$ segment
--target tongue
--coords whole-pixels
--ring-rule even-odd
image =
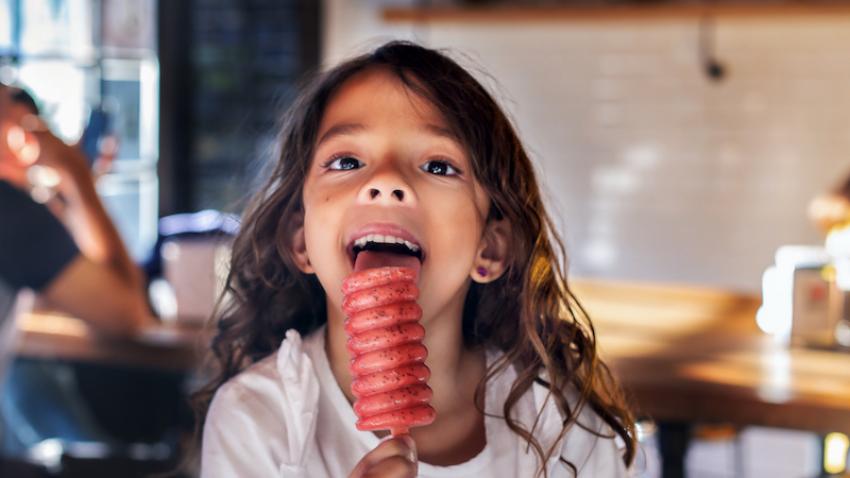
[[[367,269],[392,266],[397,267],[406,267],[412,269],[418,274],[421,266],[419,259],[415,257],[407,255],[388,252],[363,251],[358,253],[355,261],[354,268],[355,272]]]

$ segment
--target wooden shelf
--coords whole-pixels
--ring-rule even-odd
[[[477,7],[459,7],[387,8],[383,10],[383,21],[399,23],[403,22],[426,23],[436,22],[469,23],[543,22],[560,21],[576,22],[680,20],[684,18],[699,18],[705,15],[717,17],[792,17],[815,16],[840,16],[844,19],[850,18],[850,2],[814,3],[759,2],[755,3],[727,3],[707,5],[664,3],[641,5],[571,6],[520,6],[500,5]]]

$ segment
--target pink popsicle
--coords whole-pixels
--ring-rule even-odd
[[[437,414],[429,403],[433,392],[427,384],[430,372],[424,362],[428,352],[422,343],[426,330],[417,322],[421,317],[421,309],[415,301],[418,297],[417,280],[418,268],[394,266],[356,269],[343,283],[343,310],[347,316],[345,327],[349,336],[348,349],[352,357],[350,368],[353,377],[352,392],[357,398],[354,409],[359,419],[356,425],[359,430],[377,430],[388,429],[393,436],[407,433],[409,428],[431,424]],[[360,255],[371,253],[364,251]]]

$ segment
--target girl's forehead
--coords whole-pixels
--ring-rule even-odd
[[[417,123],[439,129],[448,130],[447,124],[441,112],[427,99],[408,87],[397,75],[385,68],[371,68],[355,75],[343,83],[331,98],[324,112],[319,129],[319,138],[338,123],[366,125],[383,122],[398,124],[407,123]]]

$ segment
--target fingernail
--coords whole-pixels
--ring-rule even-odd
[[[409,451],[408,458],[412,463],[416,463],[418,458],[418,454],[417,453],[415,440],[409,435],[402,435],[401,437],[408,446]]]
[[[26,139],[24,130],[19,126],[13,126],[8,129],[6,138],[8,146],[11,150],[17,151],[21,149],[26,143]]]
[[[34,164],[38,159],[40,152],[40,147],[36,144],[29,144],[21,148],[19,152],[19,156],[22,163],[29,165]]]

